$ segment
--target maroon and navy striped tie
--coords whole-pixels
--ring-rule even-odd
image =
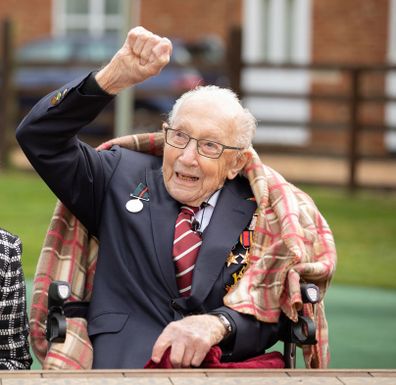
[[[173,259],[176,269],[176,277],[180,296],[189,296],[191,292],[191,288],[193,273],[197,256],[202,242],[201,236],[192,230],[192,217],[200,208],[183,205],[176,221],[175,228],[175,232],[173,246]]]

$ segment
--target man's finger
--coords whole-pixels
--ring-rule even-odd
[[[139,36],[144,33],[149,31],[145,29],[145,28],[141,26],[138,26],[133,28],[128,32],[126,40],[128,44],[132,48],[135,44]]]
[[[183,359],[184,361],[184,356],[186,351],[185,346],[183,343],[179,343],[174,341],[171,347],[170,357],[170,361],[172,365],[173,368],[178,368],[182,367]],[[189,363],[188,365],[185,367],[189,367]]]
[[[207,351],[199,350],[195,350],[194,353],[194,355],[192,356],[190,365],[193,367],[197,367],[201,366],[202,363],[208,352]]]
[[[151,359],[156,363],[160,362],[167,348],[171,346],[169,340],[165,339],[162,334],[158,337],[158,338],[153,347]]]
[[[191,367],[191,363],[193,358],[195,354],[195,349],[190,346],[186,346],[184,352],[181,362],[181,367],[186,368],[187,368]]]
[[[155,46],[161,43],[161,39],[159,36],[153,35],[145,41],[145,43],[140,53],[140,63],[141,65],[145,65],[149,61]]]
[[[149,32],[141,32],[143,33],[139,33],[135,42],[133,46],[131,47],[134,54],[138,57],[140,57],[144,47],[152,38],[153,34]]]
[[[153,51],[152,49],[152,54],[149,61],[152,62],[157,61],[160,66],[164,66],[169,63],[171,54],[172,52],[172,45],[169,39],[163,38],[162,38],[160,43],[154,46]]]

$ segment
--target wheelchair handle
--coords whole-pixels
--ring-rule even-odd
[[[49,343],[56,342],[64,342],[66,335],[66,329],[67,325],[63,307],[66,300],[70,297],[71,293],[70,283],[63,281],[53,281],[50,285],[48,291],[48,313],[46,327],[46,338]]]
[[[287,320],[286,333],[284,340],[284,350],[285,368],[296,368],[296,345],[313,345],[317,343],[316,336],[316,326],[313,320],[303,315],[301,310],[298,315],[298,321],[295,323],[290,320]],[[309,283],[300,283],[300,286],[302,302],[314,304],[320,301],[320,293],[319,289],[315,284]]]
[[[315,284],[309,283],[301,283],[300,286],[302,299],[303,303],[309,303],[314,304],[320,301],[320,293],[319,288]]]

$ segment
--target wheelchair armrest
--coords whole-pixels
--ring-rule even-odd
[[[46,326],[46,338],[49,343],[56,342],[64,342],[66,335],[66,318],[64,312],[64,302],[71,296],[71,291],[69,283],[64,281],[53,281],[50,285],[48,291],[48,312]]]
[[[316,337],[316,326],[314,322],[311,318],[300,315],[299,314],[297,323],[291,323],[291,341],[289,342],[296,343],[302,345],[313,345],[317,343]]]
[[[284,342],[300,344],[316,344],[317,342],[315,337],[316,333],[316,326],[313,320],[308,317],[303,316],[301,311],[298,313],[298,322],[292,322],[291,320],[287,320],[286,333],[285,337]],[[319,302],[320,297],[319,294],[319,288],[315,284],[309,283],[301,283],[300,287],[301,291],[301,295],[303,303],[309,303],[313,304]]]
[[[317,343],[316,336],[316,326],[313,320],[299,312],[297,322],[293,322],[289,319],[287,320],[286,327],[286,332],[284,336],[284,352],[285,368],[296,368],[296,344],[303,345],[313,345]],[[320,301],[319,289],[315,284],[309,283],[300,283],[301,295],[303,303],[309,303],[314,304]]]
[[[46,338],[49,343],[56,342],[62,343],[65,341],[67,328],[66,317],[74,318],[75,317],[87,318],[89,302],[77,301],[64,302],[70,298],[71,292],[69,283],[64,281],[53,281],[50,285],[48,291],[48,312],[46,326]]]

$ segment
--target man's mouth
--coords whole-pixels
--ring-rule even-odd
[[[176,172],[176,174],[177,178],[183,181],[194,182],[198,180],[200,178],[198,177],[197,177]]]

